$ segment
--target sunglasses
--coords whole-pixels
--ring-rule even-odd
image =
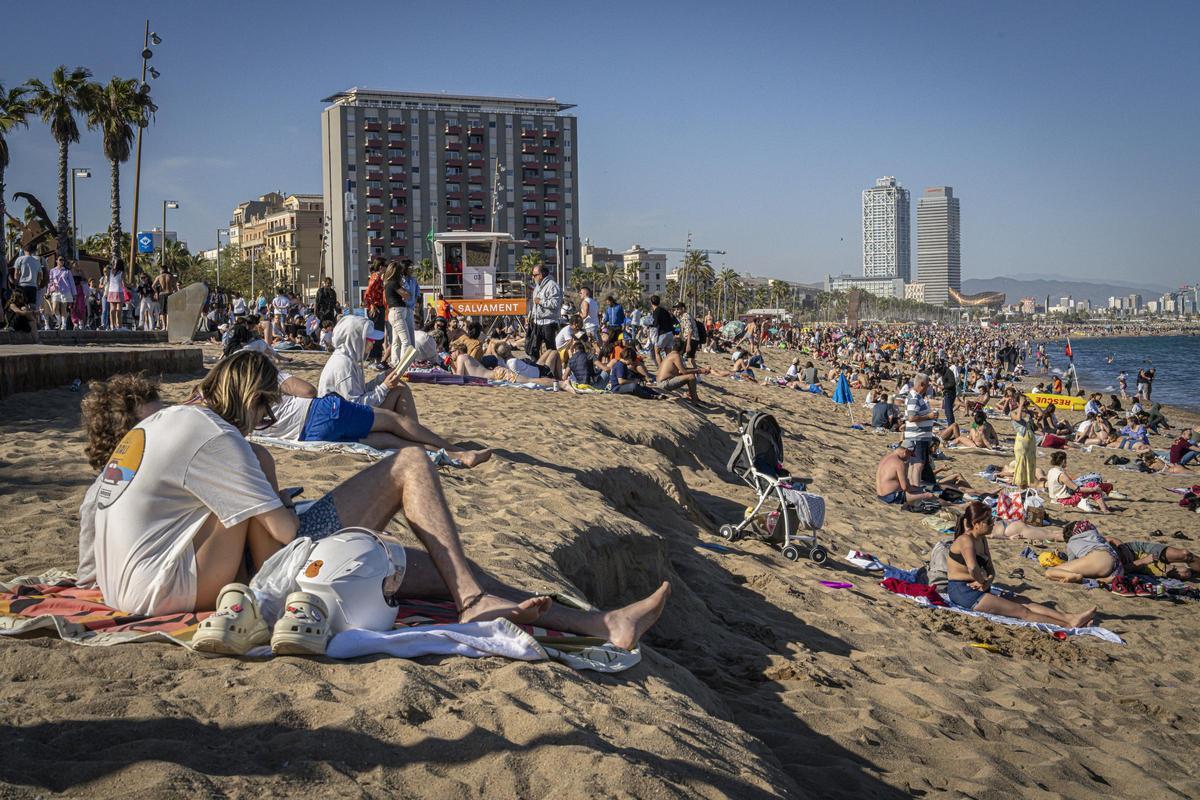
[[[272,408],[265,398],[260,397],[259,402],[263,404],[266,409],[263,419],[255,428],[255,430],[264,430],[273,427],[278,423],[278,419],[274,413]]]

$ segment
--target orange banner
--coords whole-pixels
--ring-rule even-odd
[[[527,312],[527,300],[523,298],[505,298],[503,299],[447,299],[447,301],[458,314],[466,316],[525,316]]]

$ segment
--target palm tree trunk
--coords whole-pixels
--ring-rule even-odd
[[[74,233],[70,229],[67,208],[68,149],[69,145],[64,141],[59,144],[59,175],[58,214],[57,225],[59,233],[57,241],[57,248],[58,254],[66,258],[70,253],[69,243],[73,241]]]
[[[111,177],[110,194],[111,210],[110,235],[111,253],[120,253],[120,235],[121,231],[120,212],[120,189],[119,176],[120,166],[118,160],[112,159],[110,163],[111,167]]]
[[[0,238],[4,242],[0,247],[0,252],[4,258],[5,262],[2,268],[7,269],[7,263],[10,255],[9,253],[8,222],[7,211],[5,201],[5,172],[3,163],[0,161]]]

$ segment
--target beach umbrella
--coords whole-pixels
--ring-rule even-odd
[[[720,331],[723,337],[729,339],[736,339],[740,337],[744,334],[747,327],[745,322],[738,320],[733,320],[723,325]]]
[[[833,401],[839,405],[846,405],[848,409],[852,426],[854,424],[853,415],[853,403],[854,401],[849,382],[844,373],[839,376],[833,395]]]

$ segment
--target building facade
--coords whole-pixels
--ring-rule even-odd
[[[878,297],[904,299],[906,295],[906,283],[900,278],[875,278],[857,277],[846,274],[835,276],[826,274],[824,284],[824,292],[847,292],[855,288]]]
[[[917,282],[905,284],[904,299],[922,303],[926,302],[925,297],[925,288],[924,284]]]
[[[330,272],[342,301],[358,304],[372,258],[433,258],[429,231],[496,231],[512,233],[521,243],[502,249],[496,277],[516,277],[515,265],[527,253],[538,253],[553,273],[565,281],[571,265],[579,262],[578,221],[577,119],[565,112],[575,106],[552,99],[544,100],[381,91],[353,88],[326,98],[322,117],[323,195],[329,220]]]
[[[650,252],[638,244],[634,244],[622,254],[627,275],[631,277],[635,274],[643,288],[643,296],[647,298],[654,295],[665,296],[668,271],[666,254]]]
[[[950,287],[961,292],[961,247],[959,198],[954,197],[952,186],[928,187],[918,202],[917,223],[918,281],[925,285],[925,302],[943,306],[948,304]]]
[[[910,198],[908,190],[903,188],[893,176],[877,178],[875,187],[862,191],[862,236],[863,278],[898,278],[906,282],[911,280],[910,211]]]
[[[233,212],[228,231],[230,246],[240,249],[242,256],[254,265],[259,285],[267,289],[282,286],[308,299],[314,298],[323,273],[329,274],[322,257],[323,198],[315,194],[284,194],[272,192],[238,205]]]

